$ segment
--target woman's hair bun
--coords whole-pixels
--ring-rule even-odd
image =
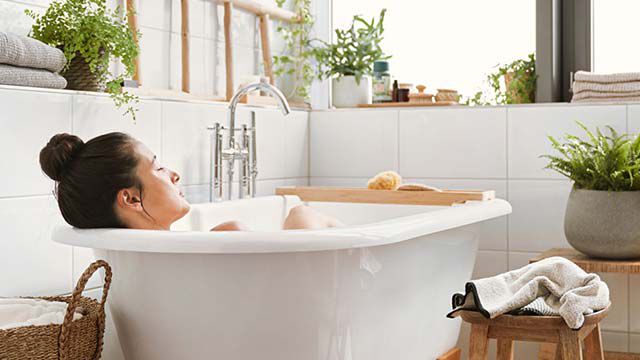
[[[41,168],[48,177],[55,181],[60,181],[70,162],[84,146],[84,142],[77,136],[65,133],[60,133],[52,137],[44,148],[41,150],[39,158]]]

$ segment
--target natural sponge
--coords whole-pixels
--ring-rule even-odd
[[[396,190],[398,186],[400,186],[402,182],[401,176],[397,173],[393,171],[386,171],[378,174],[374,177],[369,180],[367,184],[368,189],[379,190]]]

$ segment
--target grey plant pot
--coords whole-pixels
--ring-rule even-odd
[[[569,243],[576,249],[589,256],[610,259],[621,259],[640,258],[640,191],[623,191],[619,192],[576,189],[575,186],[571,191],[567,205],[564,225],[565,235]]]

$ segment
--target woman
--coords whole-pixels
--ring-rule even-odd
[[[85,143],[76,136],[64,133],[53,136],[40,153],[40,165],[45,174],[57,182],[55,192],[62,215],[69,224],[78,228],[119,228],[169,230],[172,223],[189,213],[190,206],[179,189],[178,184],[180,177],[177,173],[161,165],[156,156],[143,144],[125,133],[113,132],[92,139]],[[283,229],[312,229],[337,226],[340,222],[305,206],[299,206],[291,210],[284,223]],[[211,230],[216,231],[226,231],[249,230],[245,225],[237,221],[221,223]]]

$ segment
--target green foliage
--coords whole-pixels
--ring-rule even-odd
[[[535,56],[533,53],[528,55],[528,59],[518,59],[507,65],[497,65],[496,71],[487,76],[487,81],[491,89],[489,93],[478,92],[466,100],[466,105],[484,105],[507,104],[530,103],[535,102],[536,84],[537,77],[535,67]],[[503,87],[503,81],[506,85]]]
[[[335,43],[331,44],[321,41],[322,45],[313,49],[320,71],[319,78],[329,78],[333,76],[355,76],[358,84],[363,76],[371,74],[374,61],[390,59],[381,49],[380,44],[383,39],[384,27],[383,25],[386,9],[382,9],[378,22],[374,17],[369,22],[359,15],[354,16],[350,28],[345,30],[335,29]]]
[[[595,135],[582,124],[578,122],[579,126],[587,133],[587,141],[573,135],[565,135],[565,142],[561,143],[549,135],[553,148],[559,152],[561,156],[549,155],[541,156],[550,160],[546,168],[554,170],[574,181],[577,188],[581,189],[611,191],[633,191],[640,190],[640,135],[634,139],[629,139],[628,135],[619,135],[613,128],[608,127],[609,135],[605,135],[598,128]]]
[[[311,84],[315,76],[314,69],[312,64],[313,54],[310,43],[311,43],[310,35],[314,22],[311,12],[311,0],[293,0],[294,11],[297,15],[297,21],[284,25],[279,25],[276,30],[282,35],[286,45],[285,54],[273,57],[274,69],[274,74],[279,76],[286,75],[290,76],[293,80],[293,88],[287,98],[299,98],[305,100],[309,98]],[[283,7],[285,0],[276,0],[278,6]]]
[[[125,77],[132,77],[134,70],[134,61],[138,55],[139,49],[134,39],[134,35],[126,24],[125,17],[120,14],[120,9],[108,10],[105,0],[56,0],[51,3],[44,14],[40,15],[30,10],[26,10],[26,14],[36,20],[28,35],[47,44],[62,49],[67,60],[67,69],[72,59],[79,55],[86,61],[91,72],[106,89],[118,107],[128,105],[125,114],[129,113],[135,119],[135,109],[133,104],[138,102],[137,97],[124,91],[121,85]],[[111,60],[119,60],[125,67],[125,73],[119,76],[114,76],[109,73],[109,64]]]

